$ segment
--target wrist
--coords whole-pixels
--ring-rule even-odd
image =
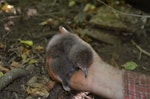
[[[91,81],[92,81],[91,87],[90,88],[91,92],[96,94],[99,95],[109,98],[118,99],[123,99],[124,95],[123,86],[123,74],[124,72],[120,70],[113,67],[106,63],[102,63],[104,64],[101,64],[101,68],[97,68],[95,71],[92,76],[93,76]]]

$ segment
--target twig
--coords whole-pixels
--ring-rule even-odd
[[[54,6],[56,4],[57,0],[54,0],[52,6]]]
[[[13,69],[5,74],[0,78],[0,91],[14,80],[17,78],[27,75],[33,71],[35,67],[34,65],[30,65],[25,68],[17,68]]]
[[[143,66],[142,68],[145,70],[149,71],[150,73],[150,69],[147,68]]]
[[[137,49],[144,54],[150,57],[150,53],[146,51],[143,49],[132,40],[131,39],[131,43],[136,46]]]
[[[138,59],[140,60],[141,58],[142,52],[140,51]]]
[[[133,14],[132,13],[130,14],[120,11],[116,9],[111,6],[110,6],[101,0],[96,0],[99,2],[108,7],[112,10],[120,14],[129,16],[138,17],[150,18],[150,16],[149,15],[145,15]]]
[[[0,67],[0,71],[8,72],[9,70],[10,69],[3,67],[1,64]]]

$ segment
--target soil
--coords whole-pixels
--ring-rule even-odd
[[[62,25],[71,30],[74,30],[78,28],[92,28],[88,25],[73,21],[75,16],[80,13],[82,6],[86,4],[86,2],[82,3],[78,3],[76,7],[68,7],[68,0],[21,0],[23,1],[17,0],[11,0],[8,2],[16,7],[14,8],[18,8],[17,14],[3,13],[1,11],[0,18],[0,42],[4,47],[0,46],[0,55],[1,61],[4,65],[5,68],[9,68],[12,59],[18,62],[21,60],[15,52],[17,50],[10,50],[22,46],[18,41],[18,39],[25,40],[32,40],[34,43],[34,47],[39,45],[45,48],[49,40],[54,34],[54,33],[58,32],[58,26]],[[129,41],[124,42],[119,45],[110,45],[99,41],[89,37],[87,37],[90,41],[87,40],[101,57],[105,61],[119,68],[123,68],[120,66],[129,61],[133,61],[139,65],[134,71],[142,73],[149,75],[150,73],[150,56],[142,54],[139,60],[140,51]],[[36,58],[39,61],[36,64],[36,68],[34,72],[23,77],[16,79],[1,91],[0,92],[0,99],[37,99],[37,97],[30,98],[25,90],[26,84],[31,78],[31,77],[36,76],[47,75],[47,73],[44,69],[45,63],[45,50],[38,52],[32,51],[32,56]],[[54,88],[49,92],[47,99],[71,99],[75,95],[79,92],[73,91],[69,92],[65,92],[60,84],[55,84]],[[149,52],[150,52],[150,37],[149,30],[145,30],[146,32],[146,36],[141,38],[137,43],[141,48]],[[53,20],[45,25],[40,25],[40,23],[50,18]],[[28,9],[34,9],[38,12],[30,15],[26,13],[30,10]],[[86,95],[93,98],[91,99],[104,99],[92,94]],[[8,24],[9,22],[13,22],[13,24]],[[9,30],[5,29],[9,26]],[[40,99],[46,99],[42,97]],[[27,49],[32,49],[31,47]]]

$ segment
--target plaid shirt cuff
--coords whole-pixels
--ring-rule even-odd
[[[123,99],[150,99],[150,76],[147,76],[143,74],[135,73],[136,72],[125,71],[124,74],[124,86],[125,98]]]

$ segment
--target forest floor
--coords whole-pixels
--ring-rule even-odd
[[[108,26],[105,24],[101,25],[91,22],[94,16],[98,14],[98,9],[105,5],[97,1],[81,1],[75,0],[76,4],[73,5],[73,2],[69,2],[69,0],[14,0],[10,0],[9,4],[13,5],[15,12],[11,13],[0,12],[0,72],[5,75],[5,74],[17,68],[24,68],[29,65],[34,64],[35,68],[30,72],[24,75],[13,80],[5,87],[0,91],[0,99],[70,99],[74,97],[80,96],[84,97],[80,99],[104,99],[93,94],[85,92],[82,93],[74,91],[69,92],[65,92],[60,84],[52,82],[50,83],[51,89],[47,92],[42,92],[38,89],[31,88],[29,81],[35,77],[41,80],[45,77],[46,82],[49,78],[44,68],[45,64],[45,49],[48,42],[52,36],[58,32],[59,25],[65,27],[74,33],[78,34],[78,35],[92,46],[104,61],[108,63],[117,68],[123,69],[122,65],[123,65],[127,62],[134,61],[138,66],[132,71],[143,73],[149,75],[150,73],[150,55],[143,52],[143,50],[150,53],[150,31],[148,26],[150,26],[150,22],[147,17],[146,21],[136,24],[127,24],[127,27],[123,28],[119,28],[113,27],[113,23]],[[103,31],[102,35],[104,35],[106,31],[108,35],[103,38],[103,36],[98,37],[96,32]],[[85,7],[87,3],[92,3],[95,8]],[[116,6],[120,6],[127,5],[124,3]],[[30,45],[27,41],[34,42]],[[136,47],[132,41],[136,42]],[[126,28],[131,28],[127,31]],[[89,33],[82,33],[86,31]],[[143,26],[144,28],[138,29]],[[37,85],[38,88],[41,85]],[[37,90],[38,90],[40,94],[38,94]],[[93,36],[94,32],[96,34]],[[25,41],[25,43],[21,42]],[[142,50],[138,48],[142,48]]]

